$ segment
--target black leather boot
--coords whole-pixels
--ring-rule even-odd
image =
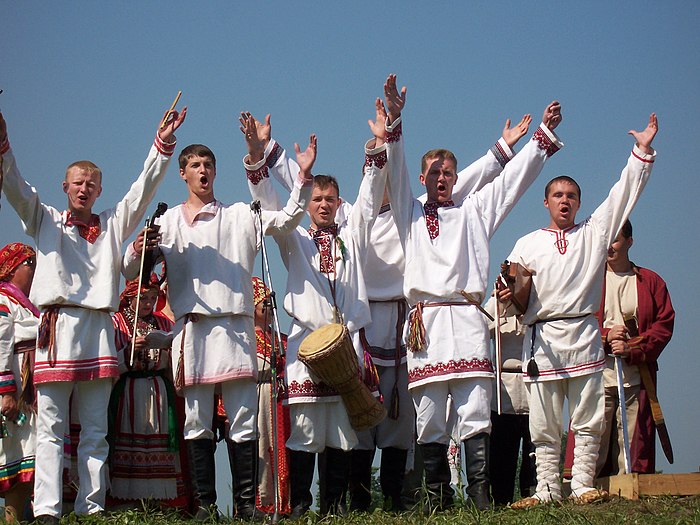
[[[256,512],[257,468],[257,441],[252,440],[239,443],[226,439],[228,450],[229,460],[232,477],[232,483],[233,501],[235,509],[235,519],[251,519],[255,517]]]
[[[289,453],[290,469],[290,502],[292,509],[290,519],[296,520],[302,517],[311,507],[313,500],[311,492],[311,487],[313,479],[315,464],[315,454],[311,453],[291,450],[288,449]]]
[[[372,464],[374,456],[374,450],[351,450],[351,460],[349,482],[350,511],[365,512],[369,511],[371,502]]]
[[[195,495],[198,502],[198,507],[193,520],[200,521],[208,521],[212,519],[218,521],[218,511],[216,505],[217,496],[216,491],[215,460],[214,450],[215,442],[210,439],[198,439],[194,440],[186,440],[190,469],[190,474],[192,479]]]
[[[434,443],[419,444],[423,457],[426,487],[428,492],[428,498],[431,509],[442,511],[450,509],[453,505],[453,490],[450,485],[451,477],[447,456],[448,448],[448,444]]]
[[[467,494],[471,503],[480,511],[491,509],[491,504],[489,496],[489,452],[490,438],[489,434],[483,432],[464,441],[466,470],[468,486],[467,489]]]
[[[380,483],[384,501],[384,509],[393,512],[400,512],[405,510],[402,500],[402,490],[404,479],[407,455],[407,450],[390,447],[381,450]],[[355,462],[353,457],[353,469]]]
[[[343,501],[345,493],[348,487],[348,482],[350,467],[351,455],[350,451],[346,452],[341,449],[326,447],[323,460],[319,462],[323,475],[319,477],[325,489],[321,491],[321,504],[320,506],[322,514],[345,515],[346,511]]]

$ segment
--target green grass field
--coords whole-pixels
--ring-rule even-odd
[[[639,501],[629,501],[614,497],[607,502],[586,506],[578,506],[568,502],[558,505],[545,505],[524,511],[505,509],[481,512],[468,508],[458,508],[449,512],[427,515],[422,512],[407,512],[399,515],[391,514],[379,510],[365,514],[351,514],[345,517],[329,516],[322,518],[311,512],[296,522],[284,521],[280,523],[304,525],[318,524],[331,525],[411,525],[428,524],[463,525],[468,524],[491,525],[540,525],[544,524],[561,525],[577,524],[596,525],[639,524],[700,524],[700,496],[682,497],[645,498]],[[172,514],[165,514],[159,511],[128,511],[97,517],[84,517],[79,519],[72,514],[61,519],[61,524],[108,525],[179,525],[193,522]],[[245,523],[234,519],[234,523]]]

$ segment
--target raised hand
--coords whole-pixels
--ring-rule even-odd
[[[543,123],[548,129],[553,130],[558,126],[562,119],[561,112],[561,106],[558,101],[553,101],[545,108],[542,120]]]
[[[634,137],[640,150],[647,154],[653,153],[653,148],[651,148],[651,144],[658,130],[658,121],[655,113],[651,113],[647,127],[642,132],[631,130],[627,133]]]
[[[250,112],[242,112],[239,121],[242,124],[239,128],[244,135],[247,144],[250,157],[250,162],[254,164],[263,158],[265,149],[271,138],[271,131],[270,114],[267,114],[263,123],[254,118]]]
[[[187,112],[187,105],[179,112],[175,110],[167,111],[164,115],[163,120],[166,124],[159,127],[158,134],[159,138],[165,143],[172,142],[172,138],[175,132],[185,120]]]
[[[406,99],[406,86],[402,87],[401,92],[398,91],[396,83],[396,74],[390,74],[387,79],[384,85],[384,91],[386,103],[386,107],[388,111],[389,123],[392,123],[401,116],[402,109],[404,108]]]
[[[372,133],[376,139],[375,143],[375,147],[381,146],[385,142],[387,113],[384,104],[379,97],[375,102],[376,116],[374,121],[368,119],[368,124]]]
[[[297,162],[300,168],[299,177],[306,183],[310,182],[314,179],[311,171],[316,159],[317,151],[317,138],[315,134],[311,134],[309,140],[309,146],[302,152],[298,144],[296,142],[294,146]]]
[[[507,119],[502,133],[502,137],[508,146],[511,148],[526,134],[529,128],[532,118],[530,114],[527,114],[522,117],[521,121],[511,128],[510,129],[511,120]]]

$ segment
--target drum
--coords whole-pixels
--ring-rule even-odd
[[[346,326],[339,324],[330,324],[312,332],[302,342],[298,351],[298,359],[306,365],[314,377],[335,389],[341,397],[347,412],[352,427],[357,431],[367,430],[382,421],[386,415],[386,411],[382,404],[373,396],[369,389],[361,380],[359,366],[353,345]]]

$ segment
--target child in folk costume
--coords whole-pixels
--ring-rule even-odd
[[[606,257],[608,250],[638,199],[650,175],[656,154],[650,146],[658,127],[656,116],[651,114],[646,130],[629,132],[637,141],[619,178],[602,204],[584,221],[576,223],[575,218],[581,202],[581,188],[571,177],[561,176],[552,180],[546,185],[544,204],[550,215],[550,224],[519,239],[508,259],[532,273],[532,289],[522,322],[528,326],[523,345],[523,369],[530,392],[530,430],[536,453],[538,486],[535,495],[515,503],[514,508],[526,508],[543,502],[561,500],[561,482],[559,473],[563,402],[568,397],[571,430],[576,437],[571,481],[572,497],[583,504],[605,498],[607,494],[594,488],[595,468],[604,421],[604,400],[603,375],[605,356],[597,320],[594,315],[600,306]],[[511,291],[505,289],[502,299],[509,298]]]
[[[449,508],[453,503],[446,453],[449,439],[446,427],[446,411],[448,395],[452,396],[459,419],[459,437],[464,444],[469,498],[480,509],[488,509],[488,470],[491,386],[493,367],[490,356],[486,317],[479,307],[486,292],[489,261],[489,240],[503,220],[540,172],[546,160],[562,146],[553,131],[561,120],[559,103],[553,102],[544,110],[543,121],[528,144],[508,163],[499,177],[458,204],[451,199],[457,173],[455,156],[447,150],[431,150],[423,156],[420,180],[427,188],[427,200],[425,204],[413,198],[405,163],[400,115],[405,102],[405,89],[399,94],[394,77],[385,86],[389,116],[387,140],[390,184],[389,189],[393,213],[406,254],[406,270],[404,290],[411,312],[407,329],[409,385],[416,409],[418,442],[422,449],[427,486],[432,494],[432,502],[439,508]]]
[[[342,512],[341,502],[346,490],[351,449],[357,444],[357,437],[337,391],[325,383],[315,381],[304,363],[298,360],[298,350],[305,337],[314,331],[331,323],[344,323],[349,331],[360,369],[366,371],[363,348],[357,332],[371,321],[366,293],[363,260],[367,250],[370,229],[380,209],[385,183],[384,109],[378,99],[375,105],[377,119],[369,123],[376,138],[365,146],[364,174],[358,197],[347,218],[341,225],[336,224],[336,215],[342,202],[336,178],[324,175],[316,176],[309,211],[311,226],[309,230],[300,227],[290,236],[274,236],[289,274],[284,305],[292,320],[288,342],[286,372],[287,394],[291,418],[291,434],[286,446],[290,451],[292,518],[299,518],[312,504],[311,488],[316,454],[325,453],[319,464],[322,512]],[[261,201],[263,209],[278,209],[277,196],[269,177],[270,172],[282,172],[277,178],[283,180],[288,179],[284,172],[296,169],[279,144],[270,138],[269,119],[262,125],[247,112],[241,115],[242,129],[245,133],[249,154],[244,160],[253,197]]]
[[[16,522],[22,519],[29,503],[34,481],[36,434],[36,411],[32,380],[32,372],[39,316],[39,311],[28,299],[35,271],[36,255],[32,248],[22,243],[12,243],[0,249],[0,392],[2,399],[0,410],[0,494],[5,500],[5,521]]]
[[[309,145],[303,152],[296,146],[299,165],[294,190],[283,210],[263,211],[258,217],[248,204],[238,203],[226,205],[215,198],[216,158],[208,147],[198,144],[189,145],[179,154],[180,176],[187,183],[188,197],[183,204],[169,209],[159,220],[160,237],[147,237],[148,247],[156,245],[165,262],[169,274],[168,299],[175,317],[173,367],[176,372],[176,388],[184,390],[186,418],[184,432],[191,464],[191,473],[199,505],[195,519],[205,521],[217,512],[216,499],[214,442],[215,390],[220,392],[230,423],[229,437],[233,442],[235,496],[236,518],[249,518],[255,515],[255,460],[257,456],[257,430],[255,426],[257,367],[254,345],[255,340],[252,272],[262,234],[287,235],[301,221],[309,202],[312,178],[311,171],[316,155],[316,136],[311,134]],[[136,273],[144,240],[141,234],[125,253],[125,275],[132,278]]]
[[[113,329],[110,313],[118,309],[121,246],[138,228],[163,177],[175,146],[174,132],[185,119],[186,107],[179,115],[176,111],[166,112],[165,125],[160,125],[141,174],[124,197],[114,208],[95,215],[92,209],[101,192],[102,172],[91,161],[79,161],[68,166],[62,185],[68,201],[68,209],[63,212],[41,202],[37,191],[20,176],[8,141],[5,121],[0,114],[0,152],[3,158],[4,192],[21,219],[25,230],[37,243],[37,280],[42,283],[34,292],[34,299],[42,314],[37,348],[34,380],[37,388],[38,410],[37,437],[37,459],[34,512],[42,522],[56,523],[62,512],[61,482],[64,436],[67,424],[69,399],[75,388],[79,395],[79,418],[82,426],[78,456],[80,487],[75,506],[76,513],[82,515],[100,512],[104,509],[107,484],[105,463],[107,456],[107,407],[113,379],[119,376]]]
[[[158,278],[152,274],[148,287],[140,285],[138,280],[128,281],[121,295],[120,308],[113,318],[121,377],[113,389],[110,401],[108,441],[110,445],[110,494],[117,504],[142,500],[159,500],[163,505],[189,510],[190,498],[186,473],[187,462],[182,435],[184,419],[184,405],[175,392],[171,369],[172,321],[155,309],[160,299]],[[132,359],[132,343],[136,315],[138,319]],[[139,311],[135,311],[137,300]]]
[[[278,354],[279,342],[273,340],[272,333],[269,301],[270,292],[261,279],[255,276],[253,280],[258,368],[258,388],[259,394],[258,417],[258,430],[259,434],[258,461],[259,466],[257,506],[263,513],[272,514],[275,510],[275,501],[273,471],[272,465],[275,464],[280,504],[279,513],[285,515],[291,514],[290,497],[290,487],[289,456],[285,445],[290,433],[289,407],[282,405],[282,390],[279,389],[279,398],[273,402],[273,391],[270,355],[276,355],[276,374],[279,387],[284,381],[285,357]],[[276,411],[277,429],[273,429],[272,409]],[[273,439],[277,438],[277,458],[273,454]],[[283,348],[286,348],[286,335],[281,334]],[[275,343],[275,350],[271,347]]]

